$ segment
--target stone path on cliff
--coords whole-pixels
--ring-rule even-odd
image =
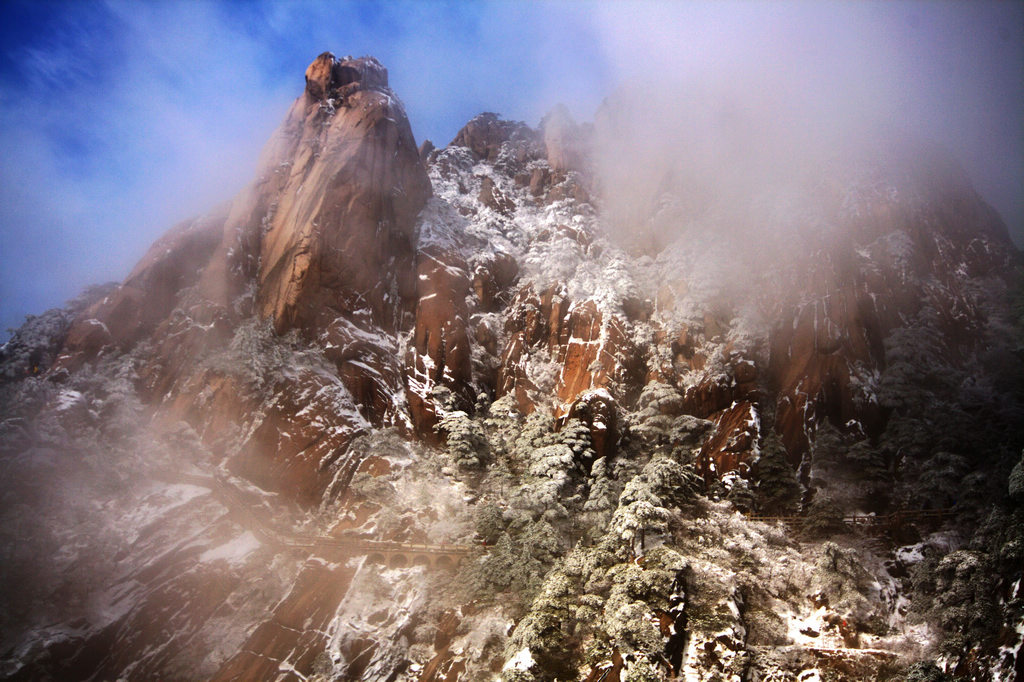
[[[911,510],[895,512],[887,515],[851,515],[842,517],[842,523],[851,528],[862,528],[870,530],[883,531],[899,528],[908,523],[928,521],[938,521],[953,516],[956,512],[951,509],[941,509],[937,510]],[[769,523],[781,523],[790,528],[799,528],[808,518],[804,516],[794,515],[780,516],[758,515],[746,515],[747,520]]]

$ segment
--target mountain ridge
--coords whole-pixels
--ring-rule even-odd
[[[996,653],[1009,633],[928,611],[940,583],[968,548],[995,561],[1015,540],[944,541],[971,520],[1021,513],[1007,495],[1007,476],[1021,449],[1020,369],[1008,301],[1022,262],[1002,223],[949,160],[887,149],[880,163],[775,179],[760,194],[738,197],[679,165],[663,167],[645,199],[612,216],[602,207],[629,183],[601,168],[609,135],[628,141],[609,101],[591,127],[558,106],[535,129],[485,112],[468,122],[447,147],[421,154],[383,66],[372,57],[339,59],[324,52],[306,70],[304,89],[262,154],[255,181],[231,202],[162,236],[117,289],[36,324],[45,342],[33,339],[31,321],[4,346],[4,456],[10,463],[49,459],[63,481],[61,452],[80,452],[89,482],[124,513],[149,499],[141,540],[108,539],[120,560],[96,558],[105,583],[135,595],[114,618],[83,608],[80,631],[42,634],[29,604],[5,628],[7,678],[175,676],[305,679],[536,679],[665,675],[767,674],[788,664],[758,647],[804,646],[804,672],[844,665],[814,653],[811,634],[832,627],[844,643],[885,644],[904,670],[920,656],[932,657],[960,675],[997,670],[1009,680],[1022,663]],[[299,556],[246,537],[229,504],[180,477],[158,486],[157,467],[218,474],[263,510],[302,526],[397,541],[489,540],[493,547],[465,564],[443,588],[435,575],[372,570],[343,556]],[[959,508],[963,519],[897,529],[888,557],[871,551],[842,527],[843,513],[929,508]],[[806,551],[787,544],[786,533],[737,516],[800,514],[835,531]],[[794,566],[787,578],[712,552],[705,538]],[[898,609],[901,592],[916,594],[928,627],[912,626]],[[833,606],[809,608],[797,582],[811,575]],[[131,486],[108,492],[100,479],[124,466]],[[161,545],[171,527],[186,529],[199,544]],[[161,626],[176,633],[154,654],[148,632]],[[1007,624],[1021,615],[1009,597],[993,608]],[[80,576],[71,576],[67,588],[102,604]],[[865,680],[892,660],[851,664]],[[899,548],[916,544],[925,558],[900,560]],[[649,612],[664,615],[660,632],[643,625]],[[934,559],[934,578],[907,572]],[[92,512],[101,533],[107,538],[108,512]],[[230,645],[213,645],[219,627],[231,632]],[[167,616],[166,603],[184,599],[180,614]],[[1003,591],[1016,592],[1010,573],[1001,573]],[[950,646],[955,631],[975,649]],[[234,557],[211,568],[201,556]],[[248,590],[253,580],[268,585],[266,596]],[[106,443],[117,457],[96,457]],[[35,549],[15,567],[31,567]],[[59,512],[37,512],[43,525]]]

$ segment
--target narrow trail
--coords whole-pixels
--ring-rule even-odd
[[[887,515],[851,515],[842,517],[842,522],[846,525],[853,528],[879,528],[886,529],[899,527],[907,523],[934,520],[941,520],[955,515],[956,511],[948,508],[938,510],[912,510],[895,512]],[[779,516],[757,515],[744,515],[748,520],[769,523],[775,523],[780,522],[787,526],[799,527],[806,521],[807,517],[797,515]]]

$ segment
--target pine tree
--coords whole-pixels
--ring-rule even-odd
[[[644,468],[643,473],[651,490],[661,500],[664,505],[677,508],[692,501],[698,493],[700,486],[700,479],[691,465],[684,465],[666,456],[659,456],[655,455]]]
[[[595,461],[591,469],[591,474],[588,480],[589,494],[584,506],[584,512],[605,512],[614,508],[616,496],[614,482],[610,475],[607,459],[603,457]]]
[[[793,514],[796,510],[801,496],[801,488],[794,470],[786,458],[786,451],[777,434],[773,432],[767,436],[759,458],[755,463],[755,492],[758,510],[764,514],[777,515]]]
[[[691,467],[685,467],[664,456],[654,456],[642,471],[627,483],[619,498],[619,504],[612,518],[612,529],[620,538],[629,542],[630,553],[635,555],[638,543],[641,554],[646,549],[646,535],[648,531],[663,531],[671,513],[669,507],[676,507],[693,497],[696,477]]]
[[[478,422],[471,419],[467,413],[459,410],[446,413],[439,421],[435,428],[438,432],[446,435],[446,443],[448,451],[457,466],[464,471],[479,469],[487,459],[488,441]]]
[[[476,512],[474,520],[475,530],[478,536],[487,544],[494,544],[505,530],[506,524],[502,511],[496,504],[488,503],[479,506]]]
[[[558,442],[568,446],[573,452],[575,461],[588,466],[593,460],[596,454],[593,448],[589,427],[581,419],[574,418],[567,421],[557,435]]]
[[[636,554],[637,544],[642,555],[646,547],[646,535],[648,531],[660,531],[665,529],[665,524],[670,512],[660,505],[660,500],[642,483],[635,479],[628,484],[623,492],[620,504],[612,519],[612,529],[623,539],[629,541],[630,554]]]
[[[748,481],[739,475],[731,474],[727,480],[723,478],[723,482],[728,482],[726,498],[736,509],[742,513],[747,513],[752,511],[755,506],[755,497]]]

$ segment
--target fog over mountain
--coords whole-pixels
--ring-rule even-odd
[[[5,305],[17,306],[84,283],[109,268],[118,283],[89,285],[65,304],[27,317],[0,349],[0,611],[0,677],[9,680],[505,680],[1024,680],[1024,403],[1024,260],[1017,245],[1019,210],[1020,4],[479,4],[264,4],[104,5],[5,6],[24,26],[5,54],[3,194]]]
[[[850,122],[935,139],[952,151],[986,199],[998,209],[1020,245],[1024,219],[1019,189],[1024,181],[1022,11],[1020,3],[788,3],[784,9],[769,3],[609,3],[475,3],[470,7],[429,3],[248,3],[137,4],[8,2],[4,6],[5,47],[0,55],[2,160],[0,328],[15,326],[27,315],[64,302],[91,282],[119,279],[166,225],[208,209],[243,186],[261,145],[284,111],[293,73],[308,63],[310,52],[336,45],[356,55],[375,54],[391,67],[418,139],[447,140],[475,113],[489,109],[534,124],[558,102],[565,102],[577,118],[590,121],[604,96],[629,83],[656,83],[663,94],[670,82],[728,94],[733,106],[755,120],[788,107],[786,126],[844,131]]]

